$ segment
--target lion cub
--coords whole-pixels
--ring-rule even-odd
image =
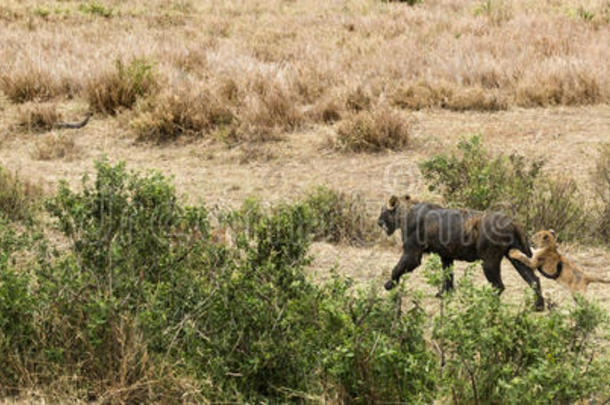
[[[533,269],[537,269],[546,277],[552,279],[556,279],[564,284],[571,290],[572,294],[579,292],[583,294],[586,292],[588,284],[592,282],[606,283],[610,284],[610,279],[605,279],[588,274],[583,271],[567,258],[559,253],[557,249],[556,237],[553,230],[541,230],[534,235],[531,239],[536,249],[531,259],[515,248],[509,251],[509,257],[520,261]]]

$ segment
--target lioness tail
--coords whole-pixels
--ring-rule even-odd
[[[520,226],[516,224],[514,226],[514,237],[515,243],[511,246],[521,251],[529,257],[533,255],[530,247]]]

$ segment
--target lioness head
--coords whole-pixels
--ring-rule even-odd
[[[409,205],[413,201],[409,195],[401,197],[391,196],[386,205],[382,207],[380,215],[378,219],[378,225],[385,231],[388,236],[392,235],[396,229],[400,227],[401,222],[401,218],[404,212],[402,208],[406,205]]]
[[[542,230],[538,232],[532,236],[531,240],[535,248],[542,249],[540,248],[554,247],[556,244],[556,239],[555,232],[551,229],[549,230]]]

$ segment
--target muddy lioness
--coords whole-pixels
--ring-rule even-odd
[[[536,310],[544,310],[544,305],[539,280],[532,270],[519,261],[507,256],[511,247],[523,253],[525,257],[532,256],[529,246],[521,229],[514,221],[505,215],[497,212],[485,212],[470,210],[447,209],[435,204],[414,201],[408,195],[399,198],[393,195],[382,210],[377,223],[388,235],[392,235],[398,228],[402,231],[403,252],[401,258],[392,271],[391,278],[385,285],[386,289],[391,290],[405,272],[411,272],[420,265],[423,253],[437,253],[440,257],[444,268],[449,268],[455,259],[470,262],[481,260],[484,273],[488,281],[501,292],[505,289],[500,274],[500,265],[503,257],[507,257],[522,277],[536,291]],[[453,274],[451,274],[439,293],[453,289]]]
[[[508,255],[512,258],[520,261],[533,269],[538,269],[546,278],[555,279],[568,287],[573,294],[577,292],[585,294],[589,283],[593,282],[597,282],[610,284],[610,280],[595,276],[586,273],[563,255],[558,252],[556,238],[555,234],[553,230],[541,230],[534,235],[531,239],[533,244],[536,249],[532,258],[527,257],[520,251],[516,249],[511,249]]]

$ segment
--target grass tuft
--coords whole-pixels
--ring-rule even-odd
[[[112,115],[116,114],[122,109],[130,109],[136,102],[140,98],[150,94],[157,89],[157,81],[153,71],[153,65],[145,59],[134,58],[127,65],[120,59],[116,59],[114,69],[108,70],[97,76],[89,80],[85,88],[85,95],[92,110],[98,112]]]
[[[403,149],[408,145],[409,139],[409,123],[400,113],[387,107],[380,107],[373,111],[362,111],[340,122],[337,131],[337,139],[335,145],[337,149],[356,152],[377,152],[385,150],[398,150]]]
[[[56,103],[31,103],[24,105],[18,109],[17,118],[17,125],[22,131],[29,132],[45,132],[50,130],[61,120],[61,116],[57,111]]]
[[[131,123],[140,141],[150,141],[158,143],[163,143],[175,140],[181,136],[195,137],[204,135],[215,129],[229,126],[234,123],[235,118],[232,112],[208,90],[203,88],[191,88],[184,86],[163,93],[151,100],[143,110]]]
[[[64,93],[72,93],[69,85],[65,85],[56,79],[50,71],[32,67],[24,67],[0,75],[0,88],[13,103],[22,103],[30,101],[45,101]]]

